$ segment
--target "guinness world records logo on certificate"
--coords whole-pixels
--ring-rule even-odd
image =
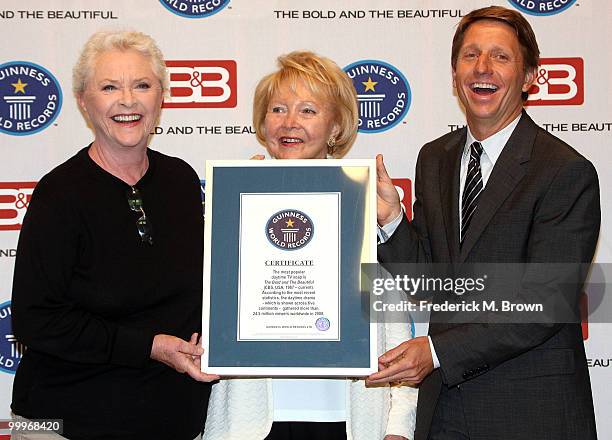
[[[268,239],[273,246],[283,250],[296,250],[306,245],[312,238],[314,231],[312,221],[308,215],[298,210],[288,209],[277,212],[271,216],[266,225],[266,232]]]

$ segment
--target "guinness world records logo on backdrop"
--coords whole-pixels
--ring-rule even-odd
[[[9,301],[0,304],[0,371],[11,374],[15,373],[20,360],[25,350],[25,347],[17,341],[12,331],[11,316],[11,302]]]
[[[34,63],[22,61],[12,61],[0,65],[0,132],[7,134],[21,136],[34,134],[47,128],[58,117],[62,104],[62,92],[58,81],[53,74],[43,67]]]
[[[552,15],[560,13],[571,7],[577,0],[508,0],[511,5],[522,12],[530,15],[541,16]]]
[[[219,12],[229,4],[230,0],[159,0],[164,7],[171,12],[182,17],[189,18],[206,18]]]
[[[411,103],[411,91],[408,81],[401,71],[387,62],[376,60],[361,60],[348,65],[343,69],[352,81],[357,93],[359,108],[359,133],[375,133],[389,130],[401,122],[407,114]]]

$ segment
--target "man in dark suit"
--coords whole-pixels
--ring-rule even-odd
[[[528,22],[518,12],[497,6],[475,10],[461,19],[454,37],[452,52],[453,84],[465,109],[468,128],[454,131],[422,147],[416,165],[414,221],[407,221],[380,155],[377,159],[378,220],[385,242],[379,246],[379,259],[382,263],[421,262],[446,263],[589,263],[594,255],[600,223],[599,191],[596,171],[590,162],[565,143],[538,127],[523,110],[523,101],[536,76],[539,54],[536,38]],[[406,380],[420,384],[415,439],[526,440],[579,440],[596,438],[591,390],[580,326],[576,323],[452,324],[439,322],[433,312],[428,335],[407,341],[380,357],[380,371],[369,378],[372,383]],[[575,288],[570,299],[576,304],[580,288]]]

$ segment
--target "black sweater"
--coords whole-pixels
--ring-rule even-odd
[[[14,382],[12,409],[14,413],[29,418],[55,418],[64,420],[64,436],[73,439],[117,439],[162,438],[192,440],[203,426],[210,387],[149,358],[155,334],[171,334],[186,340],[201,328],[203,219],[198,177],[190,166],[181,160],[148,150],[149,169],[136,186],[141,192],[147,217],[152,225],[153,246],[141,241],[136,224],[139,214],[130,210],[126,196],[129,185],[100,168],[89,158],[86,148],[41,179],[33,194],[20,235],[13,282],[12,319],[14,333],[28,348],[21,361]]]

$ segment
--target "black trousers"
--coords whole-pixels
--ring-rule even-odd
[[[273,422],[270,434],[264,440],[346,440],[346,422]]]

